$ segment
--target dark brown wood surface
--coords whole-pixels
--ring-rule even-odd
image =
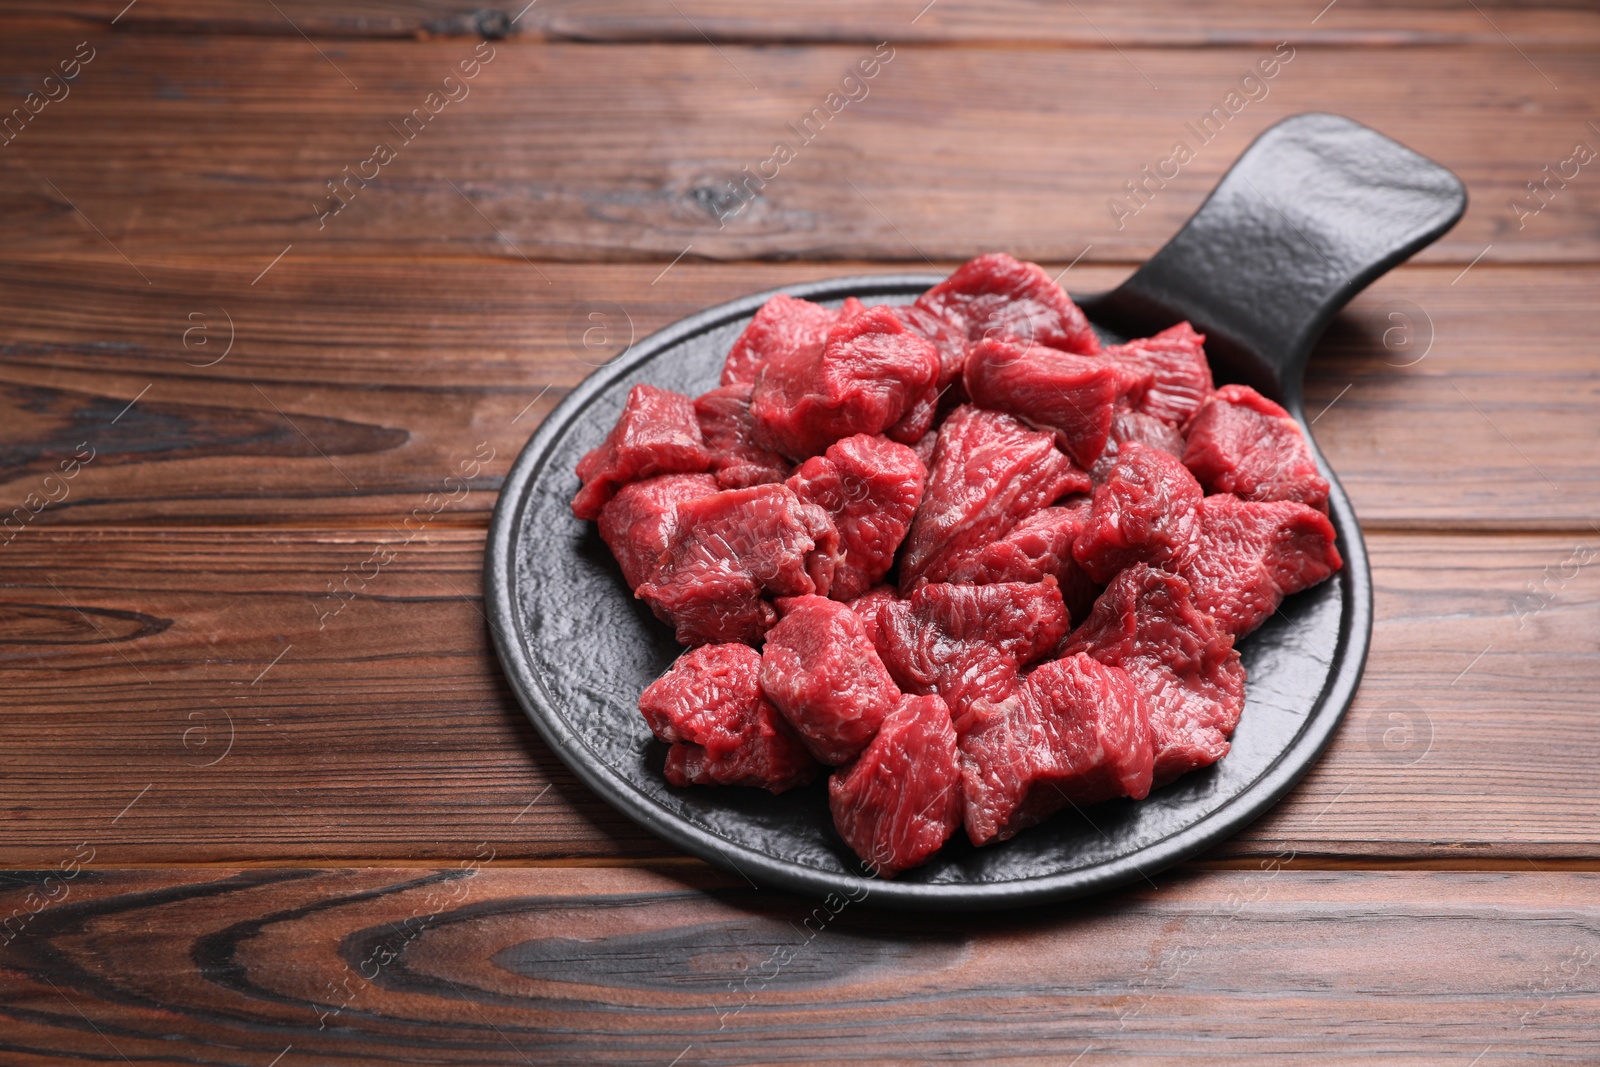
[[[224,0],[94,0],[16,0],[12,11],[90,29],[116,25],[135,31],[347,37],[529,36],[551,40],[626,41],[817,43],[843,41],[873,43],[885,39],[947,44],[1002,43],[1013,47],[1274,44],[1287,38],[1359,47],[1469,43],[1503,47],[1508,37],[1520,44],[1582,49],[1600,41],[1600,15],[1582,2],[1519,3],[1514,0],[1485,0],[1475,5],[1436,0],[1357,0],[1304,4],[1262,0],[1202,0],[1182,5],[1132,5],[1109,0],[1080,0],[1065,8],[1017,0],[829,0],[793,7],[755,8],[738,0],[677,0],[668,6],[644,0],[543,0],[486,6],[478,0],[376,0],[330,3],[313,0],[282,0],[269,6],[231,4]]]
[[[1529,191],[1600,136],[1600,14],[1590,4],[1359,0],[1174,4],[925,0],[763,8],[724,0],[548,0],[496,9],[456,0],[245,4],[207,0],[24,2],[0,11],[0,72],[12,107],[86,41],[95,58],[0,151],[0,517],[0,771],[0,1063],[326,1064],[1167,1063],[1591,1063],[1600,1058],[1600,705],[1600,360],[1594,341],[1600,270],[1600,161]],[[1378,611],[1372,653],[1355,706],[1323,760],[1275,810],[1207,857],[1105,898],[1000,916],[920,918],[763,892],[683,856],[614,813],[565,770],[522,716],[493,659],[481,598],[482,542],[500,478],[540,417],[625,343],[707,305],[791,282],[849,274],[939,270],[994,247],[1043,260],[1079,293],[1112,286],[1171,233],[1254,135],[1280,117],[1316,108],[1375,124],[1461,173],[1473,202],[1455,232],[1358,298],[1322,341],[1307,381],[1314,431],[1367,528]],[[1120,228],[1108,204],[1284,41],[1295,57]],[[325,183],[362,161],[487,34],[494,59],[335,216]],[[895,58],[745,207],[726,191],[883,40]],[[482,471],[415,537],[398,524],[471,457]],[[397,556],[345,603],[327,591],[382,544]],[[597,310],[614,330],[597,348],[575,326]]]
[[[291,245],[290,261],[322,256],[496,256],[516,260],[669,260],[682,254],[711,259],[872,259],[914,263],[967,258],[973,249],[1003,246],[1035,260],[1130,262],[1149,256],[1192,211],[1257,132],[1278,119],[1307,110],[1336,111],[1381,128],[1457,171],[1474,191],[1467,218],[1420,258],[1427,263],[1600,261],[1600,183],[1572,179],[1538,216],[1518,218],[1507,202],[1569,158],[1600,111],[1600,74],[1588,50],[1473,47],[1355,49],[1286,44],[1288,60],[1233,117],[1222,111],[1206,141],[1191,130],[1276,47],[1020,49],[897,46],[858,101],[800,127],[874,47],[825,45],[804,48],[496,42],[491,61],[407,141],[400,124],[475,50],[468,41],[341,40],[326,57],[299,37],[201,37],[108,33],[89,41],[96,54],[64,101],[48,105],[5,148],[8,180],[0,192],[9,238],[32,252],[104,251],[110,241],[147,276],[171,256],[238,256],[247,283]],[[0,66],[44,78],[87,30],[0,38]],[[1196,157],[1134,214],[1118,215],[1108,204],[1184,142]],[[730,185],[756,174],[782,140],[796,155],[739,210]],[[397,158],[378,169],[363,167],[381,141]],[[340,213],[327,185],[344,181],[351,172]]]
[[[1533,1048],[1578,1062],[1596,1053],[1594,974],[1600,962],[1600,874],[1298,872],[1269,860],[1249,871],[1190,871],[1105,901],[943,922],[873,911],[869,901],[827,904],[768,894],[702,870],[479,870],[470,858],[445,870],[192,870],[97,872],[0,890],[3,910],[48,892],[58,900],[23,924],[0,972],[0,1047],[11,1064],[47,1064],[66,1034],[93,1060],[152,1064],[406,1062],[522,1064],[1037,1063],[1281,1063],[1298,1056],[1331,1063],[1518,1064]]]

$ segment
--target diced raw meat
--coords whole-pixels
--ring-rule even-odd
[[[911,446],[926,470],[931,470],[934,454],[937,446],[938,430],[934,429],[930,431]]]
[[[677,504],[716,493],[719,485],[710,474],[677,474],[661,476],[623,486],[601,512],[598,522],[599,533],[619,563],[630,590],[656,578],[668,550],[675,525]]]
[[[620,485],[665,473],[695,473],[709,470],[713,458],[704,444],[691,399],[681,394],[640,384],[631,390],[620,417],[604,442],[581,458],[576,469],[583,486],[572,501],[573,513],[582,520],[595,520]]]
[[[721,488],[739,488],[785,480],[790,472],[790,464],[781,456],[754,443],[749,404],[752,388],[748,383],[720,387],[702,395],[694,401],[695,412],[706,447],[712,454],[712,465]]]
[[[1181,459],[1185,449],[1185,440],[1180,432],[1162,420],[1119,404],[1114,411],[1110,431],[1103,451],[1090,470],[1091,477],[1097,485],[1105,481],[1122,445],[1131,442],[1137,442],[1161,450]]]
[[[1072,555],[1073,544],[1087,523],[1092,506],[1090,495],[1080,494],[1068,499],[1064,505],[1044,508],[1021,520],[1003,538],[991,542],[952,568],[947,580],[952,583],[985,584],[1018,582],[1036,583],[1051,577],[1055,580],[1072,618],[1082,620],[1100,593],[1100,587],[1077,564]]]
[[[680,643],[758,642],[777,616],[774,607],[761,597],[803,595],[827,589],[838,552],[837,532],[823,509],[803,502],[785,485],[775,484],[721,492],[679,503],[665,561],[656,577],[635,590],[663,620],[674,625]]]
[[[1245,385],[1226,385],[1207,399],[1194,416],[1187,430],[1187,446],[1182,458],[1208,493],[1231,493],[1247,500],[1296,500],[1326,513],[1330,485],[1321,475],[1299,425],[1284,409]]]
[[[1013,694],[999,703],[979,702],[957,724],[962,755],[966,830],[975,845],[1007,839],[1070,804],[1086,805],[1117,797],[1144,798],[1152,784],[1153,754],[1148,707],[1125,671],[1080,654],[1049,662],[1037,668]]]
[[[915,399],[898,421],[884,431],[885,435],[897,442],[910,445],[920,440],[932,429],[937,416],[941,393],[937,385],[930,385],[920,396]]]
[[[953,568],[994,541],[1004,537],[1020,520],[1069,493],[1085,491],[1092,487],[1087,474],[1074,468],[1068,458],[1055,449],[1051,434],[1031,430],[1010,415],[964,406],[951,413],[941,428],[926,489],[900,559],[900,587],[907,592],[923,581],[944,581]]]
[[[721,385],[754,384],[762,367],[776,357],[789,357],[821,349],[829,329],[838,321],[839,312],[805,300],[779,294],[766,302],[734,343],[726,359],[721,378]]]
[[[1003,538],[990,542],[951,569],[947,580],[954,583],[985,584],[1009,582],[1037,582],[1050,575],[1060,584],[1063,576],[1078,569],[1071,555],[1072,546],[1087,521],[1092,499],[1085,495],[1077,498],[1072,506],[1045,507],[1018,522]]]
[[[1069,636],[1062,656],[1083,654],[1125,670],[1148,705],[1154,749],[1154,785],[1166,784],[1185,772],[1211,764],[1224,755],[1244,705],[1244,672],[1231,637],[1193,604],[1188,583],[1180,577],[1139,564],[1122,571],[1101,596],[1089,618]]]
[[[861,619],[867,637],[879,654],[881,659],[887,646],[883,634],[890,605],[898,603],[901,599],[893,586],[879,585],[848,603],[849,608]]]
[[[874,737],[884,717],[895,707],[901,695],[869,639],[861,620],[848,606],[817,596],[806,596],[783,602],[784,616],[768,633],[762,657],[761,683],[764,693],[798,732],[809,751],[821,762],[836,766],[854,760]]]
[[[960,380],[965,362],[968,341],[965,330],[938,315],[914,304],[891,307],[893,311],[909,329],[933,343],[940,357],[940,370],[935,384],[940,391]]]
[[[664,774],[672,785],[739,785],[761,787],[777,794],[812,780],[820,769],[798,738],[763,695],[758,684],[762,657],[746,644],[705,645],[683,654],[663,676],[644,690],[638,706],[655,736],[670,744]]]
[[[862,594],[887,574],[923,494],[926,474],[922,464],[910,447],[862,433],[831,444],[824,455],[806,460],[786,482],[801,500],[815,504],[828,513],[840,535],[840,556],[827,594],[835,600],[850,600]]]
[[[907,693],[940,693],[954,713],[960,716],[976,700],[1000,701],[1016,687],[1019,669],[1053,652],[1067,632],[1069,619],[1060,594],[1052,579],[1038,584],[1013,583],[984,585],[925,584],[903,601],[871,593],[851,605],[864,619],[866,631],[898,686]]]
[[[1104,448],[1111,427],[1114,406],[1119,397],[1137,398],[1149,381],[1149,374],[1120,361],[1072,354],[1041,345],[1021,346],[1005,340],[986,339],[971,347],[963,374],[966,389],[973,402],[981,407],[1014,414],[1036,428],[1053,431],[1067,454],[1083,467],[1091,466]]]
[[[1237,639],[1254,630],[1278,608],[1284,596],[1317,585],[1343,566],[1335,543],[1335,530],[1325,515],[1305,505],[1290,501],[1246,502],[1226,493],[1206,497],[1199,509],[1199,542],[1198,551],[1179,572],[1190,584],[1195,605]]]
[[[948,709],[938,696],[908,696],[885,718],[875,737],[853,764],[834,773],[829,782],[829,803],[838,833],[875,875],[887,878],[924,862],[941,848],[961,823],[962,789],[955,734]]]
[[[1063,290],[1040,266],[997,252],[972,259],[917,299],[915,306],[940,316],[963,332],[971,343],[988,338],[1015,340],[1024,344],[1037,344],[1081,354],[1098,354],[1101,344],[1083,313]]]
[[[1136,563],[1148,563],[1178,572],[1195,551],[1198,532],[1197,509],[1203,496],[1199,484],[1176,457],[1158,449],[1132,442],[1123,446],[1105,481],[1095,488],[1089,521],[1074,545],[1074,558],[1093,580],[1107,583],[1120,571]]]
[[[797,460],[822,453],[833,441],[859,433],[878,434],[897,423],[934,382],[939,370],[939,356],[932,343],[908,330],[888,307],[872,307],[831,327],[824,347],[775,354],[762,368],[752,394],[751,411],[758,443]]]
[[[1105,355],[1151,374],[1153,380],[1136,407],[1139,412],[1159,419],[1174,427],[1183,427],[1213,389],[1213,380],[1203,346],[1205,338],[1194,330],[1188,322],[1183,322],[1150,337],[1108,347]]]

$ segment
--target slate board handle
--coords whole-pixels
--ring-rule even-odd
[[[1141,336],[1188,318],[1208,338],[1207,349],[1222,377],[1247,382],[1298,412],[1303,368],[1314,344],[1336,312],[1372,281],[1448,231],[1466,210],[1466,189],[1456,174],[1383,135],[1340,115],[1308,113],[1286,119],[1263,132],[1233,165],[1198,211],[1164,247],[1115,291],[1085,300],[1085,308],[1098,320]]]

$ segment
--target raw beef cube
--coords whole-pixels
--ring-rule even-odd
[[[1148,705],[1154,751],[1154,785],[1166,784],[1187,771],[1211,764],[1225,755],[1244,705],[1244,671],[1230,635],[1193,604],[1188,583],[1180,577],[1139,564],[1122,571],[1101,596],[1089,618],[1069,636],[1062,656],[1082,654],[1125,670]]]
[[[854,764],[836,771],[829,780],[829,802],[837,831],[873,873],[885,879],[924,862],[942,846],[961,823],[962,789],[955,734],[948,709],[938,696],[906,696],[886,718],[874,738]]]
[[[712,465],[721,488],[740,488],[784,480],[790,474],[790,464],[781,456],[754,444],[749,404],[752,388],[751,384],[735,384],[710,391],[694,401],[695,412],[706,447],[713,455]]]
[[[904,538],[923,492],[926,472],[912,449],[883,438],[862,434],[849,437],[831,444],[824,455],[806,460],[786,483],[801,500],[817,505],[829,514],[840,536],[840,557],[827,594],[835,600],[850,600],[866,592],[875,583],[881,581],[894,562],[894,554]]]
[[[904,416],[885,432],[894,440],[916,446],[935,430],[941,404],[947,409],[956,405],[962,393],[961,376],[965,362],[968,344],[965,334],[947,321],[915,305],[902,305],[890,309],[913,332],[933,343],[939,355],[940,367],[936,380],[913,404]],[[925,464],[932,454],[929,442],[930,454],[923,457]]]
[[[869,639],[882,656],[885,646],[881,636],[885,611],[893,604],[898,603],[901,599],[893,586],[882,584],[874,587],[860,596],[850,601],[848,605],[862,620]]]
[[[916,300],[917,307],[940,316],[963,332],[971,343],[987,337],[1048,346],[1069,352],[1092,354],[1100,352],[1100,343],[1084,315],[1063,290],[1040,266],[998,252],[972,259]]]
[[[839,312],[805,300],[780,294],[765,302],[734,344],[726,358],[720,385],[754,384],[762,367],[776,357],[786,358],[821,349],[829,329],[838,321]]]
[[[1247,500],[1296,500],[1326,513],[1330,485],[1319,472],[1300,427],[1284,409],[1245,385],[1227,385],[1216,391],[1199,409],[1187,429],[1187,446],[1182,458],[1208,493],[1231,493]]]
[[[813,779],[819,769],[794,732],[761,693],[759,682],[761,656],[745,644],[705,645],[683,654],[663,676],[645,689],[638,706],[655,736],[670,744],[664,774],[672,785],[740,785],[760,787],[777,794]]]
[[[930,385],[910,406],[897,422],[884,431],[885,435],[899,443],[913,445],[932,430],[935,422],[942,393],[936,385]]]
[[[873,307],[833,326],[822,348],[776,354],[762,369],[752,393],[751,412],[759,444],[798,460],[822,453],[833,441],[859,433],[878,434],[896,424],[933,383],[939,371],[939,356],[932,343],[908,330],[888,307]]]
[[[1015,693],[1000,703],[979,702],[957,724],[962,760],[967,834],[976,845],[1007,839],[1070,804],[1086,805],[1117,797],[1144,798],[1152,784],[1153,754],[1148,707],[1126,672],[1081,654],[1046,663],[1035,670]]]
[[[952,569],[993,541],[1004,537],[1020,520],[1069,493],[1085,491],[1091,487],[1090,478],[1054,447],[1052,435],[1030,429],[1011,416],[965,405],[951,414],[940,429],[927,487],[908,535],[900,562],[900,587],[907,592],[923,581],[943,582]]]
[[[1079,496],[1074,507],[1045,507],[1017,523],[1005,537],[990,542],[951,569],[947,579],[952,583],[985,584],[1008,582],[1038,582],[1048,575],[1054,577],[1059,585],[1063,573],[1076,568],[1070,552],[1087,519],[1091,497]]]
[[[1123,446],[1105,481],[1095,488],[1089,521],[1074,545],[1074,559],[1095,582],[1107,583],[1123,568],[1142,562],[1179,572],[1195,550],[1198,533],[1197,509],[1204,495],[1195,479],[1177,458],[1161,450],[1132,442]]]
[[[1325,515],[1305,505],[1289,501],[1247,502],[1226,494],[1207,496],[1200,507],[1198,551],[1180,572],[1192,588],[1194,603],[1237,639],[1252,631],[1276,611],[1284,596],[1317,585],[1343,566],[1335,542],[1335,531]]]
[[[1111,430],[1102,453],[1090,469],[1091,477],[1097,485],[1105,481],[1122,445],[1133,441],[1158,449],[1181,459],[1185,449],[1185,440],[1180,432],[1162,420],[1119,404],[1113,414]]]
[[[724,491],[678,504],[665,561],[656,577],[635,590],[662,619],[676,627],[677,639],[684,644],[758,642],[777,616],[774,607],[761,597],[803,595],[827,588],[837,554],[837,533],[823,510],[799,500],[787,486],[779,484]]]
[[[869,639],[861,619],[847,606],[816,595],[784,601],[784,616],[768,633],[762,658],[761,683],[764,693],[798,732],[809,751],[821,762],[837,766],[854,760],[874,737],[882,720],[898,703],[900,694]]]
[[[933,343],[940,357],[940,370],[935,384],[940,391],[959,381],[964,367],[968,342],[965,330],[940,316],[917,305],[892,306],[893,311],[909,329]]]
[[[1050,578],[1055,580],[1072,618],[1080,620],[1087,614],[1101,589],[1077,564],[1072,555],[1073,544],[1087,523],[1092,506],[1090,495],[1080,494],[1071,498],[1062,506],[1044,508],[1023,519],[1004,537],[987,545],[954,567],[947,579],[953,583],[986,584],[1019,582],[1034,583]]]
[[[691,399],[681,394],[647,385],[637,385],[630,392],[621,415],[603,443],[582,457],[575,469],[583,485],[571,504],[576,517],[594,521],[620,485],[665,473],[695,473],[709,470],[713,456],[705,447]]]
[[[983,585],[924,584],[904,601],[871,593],[851,605],[864,619],[866,631],[898,686],[908,693],[941,695],[955,714],[962,715],[975,700],[1001,701],[1015,688],[1021,668],[1053,652],[1068,630],[1068,614],[1053,580],[1035,584],[1015,583]]]
[[[620,565],[630,590],[656,578],[669,547],[676,524],[677,504],[717,493],[719,484],[710,474],[679,474],[661,476],[623,486],[601,512],[598,522],[599,533]]]
[[[1112,423],[1114,404],[1121,397],[1137,398],[1149,381],[1149,375],[1115,360],[1071,354],[1040,345],[1021,346],[1005,340],[986,339],[971,347],[963,374],[966,389],[973,402],[981,407],[1014,414],[1036,428],[1053,431],[1067,454],[1083,467],[1091,466],[1104,448]]]
[[[1174,427],[1183,427],[1213,389],[1213,380],[1203,346],[1205,337],[1194,331],[1189,322],[1183,322],[1152,336],[1109,347],[1104,351],[1107,356],[1150,374],[1153,380],[1137,405],[1138,412],[1157,418]]]

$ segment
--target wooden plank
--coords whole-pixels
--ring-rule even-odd
[[[726,1064],[987,1062],[1026,1063],[1273,1064],[1314,1053],[1337,1064],[1521,1063],[1535,1046],[1543,1063],[1592,1063],[1597,1052],[1600,875],[1583,874],[1302,873],[1277,869],[1198,873],[1096,900],[994,916],[924,916],[876,912],[867,901],[811,900],[759,892],[723,877],[638,871],[478,870],[185,871],[79,871],[66,880],[19,874],[0,895],[0,914],[21,912],[19,932],[0,952],[0,1008],[7,1061],[21,1066],[84,1059],[162,1064],[306,1065],[357,1059],[363,1063]]]
[[[272,286],[251,286],[255,262],[181,260],[151,266],[149,287],[114,254],[82,259],[30,259],[0,265],[0,515],[52,491],[43,480],[85,442],[97,456],[30,525],[259,522],[388,527],[432,493],[446,490],[448,521],[484,525],[501,478],[536,424],[581,377],[635,339],[707,306],[781,284],[886,269],[862,264],[681,264],[540,265],[549,283],[520,261],[282,261],[269,276]],[[1312,363],[1308,408],[1325,451],[1369,526],[1585,528],[1600,518],[1600,395],[1590,347],[1597,269],[1498,269],[1480,264],[1463,275],[1455,268],[1405,268],[1378,283],[1337,322]],[[1078,292],[1109,288],[1125,271],[1078,265],[1063,279]],[[465,498],[446,488],[445,479],[486,455]],[[591,313],[603,315],[613,332],[583,344]]]
[[[144,0],[129,9],[123,0],[79,0],[69,5],[27,0],[7,6],[12,18],[78,19],[90,28],[209,34],[309,35],[343,37],[518,36],[581,41],[673,41],[700,45],[704,40],[788,43],[905,41],[1057,44],[1076,46],[1271,44],[1287,39],[1364,46],[1477,43],[1506,47],[1502,29],[1521,46],[1586,46],[1600,41],[1600,18],[1592,11],[1550,3],[1526,5],[1486,0],[1479,11],[1442,3],[1347,0],[1327,8],[1269,0],[1126,5],[1104,0],[1081,0],[1075,12],[1010,0],[877,0],[867,3],[827,0],[797,9],[753,9],[732,0],[684,0],[673,9],[645,0],[543,0],[520,11],[520,2],[485,9],[478,0],[386,0],[359,4],[282,0],[277,11],[215,0]]]
[[[578,785],[527,724],[502,680],[479,605],[480,533],[430,526],[408,546],[396,536],[353,532],[39,529],[2,551],[0,686],[10,710],[0,723],[0,808],[8,815],[0,866],[48,865],[64,844],[91,840],[105,863],[430,861],[470,856],[480,847],[513,862],[674,855]],[[1595,607],[1600,598],[1600,536],[1377,534],[1370,539],[1378,612],[1373,650],[1355,707],[1322,762],[1275,811],[1222,850],[1225,856],[1395,857],[1406,861],[1600,859],[1600,783],[1590,771],[1600,754],[1593,725],[1600,674]],[[353,573],[348,604],[327,590]],[[396,553],[386,566],[371,565],[380,544]]]
[[[863,45],[807,48],[552,45],[503,41],[460,99],[408,134],[399,126],[473,50],[466,42],[345,41],[324,55],[299,37],[206,39],[120,33],[98,40],[68,99],[45,106],[4,149],[11,176],[0,195],[11,252],[103,251],[110,240],[139,267],[173,254],[247,256],[259,272],[292,245],[294,257],[488,254],[513,259],[799,259],[958,260],[999,246],[1032,259],[1132,262],[1148,256],[1198,205],[1227,166],[1269,123],[1306,110],[1337,111],[1371,124],[1458,171],[1474,197],[1465,221],[1423,257],[1454,262],[1600,261],[1600,186],[1574,161],[1538,216],[1520,218],[1508,202],[1547,176],[1598,136],[1589,123],[1600,110],[1600,70],[1583,51],[1470,47],[1349,51],[1301,45],[1250,103],[1232,92],[1273,48],[1147,49],[1031,50],[900,46],[850,104],[829,95],[871,50]],[[75,51],[79,33],[8,35],[0,45],[0,68],[46,74]],[[1134,199],[1127,186],[1172,157],[1180,140],[1195,157]],[[1215,107],[1214,135],[1193,127]],[[397,155],[380,166],[379,140]]]

